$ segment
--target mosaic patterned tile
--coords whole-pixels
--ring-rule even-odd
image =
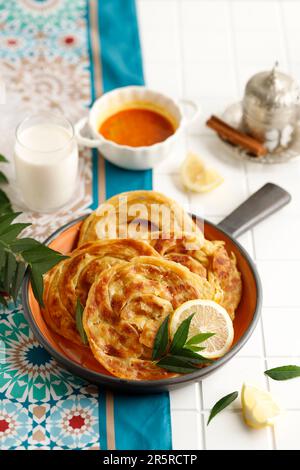
[[[0,450],[6,450],[15,447],[21,447],[27,439],[27,437],[32,427],[32,420],[29,415],[28,409],[20,403],[13,402],[4,398],[3,400],[0,400]]]
[[[65,400],[56,402],[55,406],[51,408],[48,419],[46,417],[46,430],[49,436],[51,436],[52,445],[58,446],[62,448],[77,449],[81,449],[97,444],[98,438],[97,434],[99,426],[98,421],[98,417],[97,402],[95,398],[86,397],[78,396],[72,396]]]

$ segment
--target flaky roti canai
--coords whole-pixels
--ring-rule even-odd
[[[201,233],[192,219],[181,207],[177,202],[156,191],[132,191],[119,194],[109,199],[90,215],[86,219],[83,223],[80,231],[79,246],[88,241],[92,241],[105,238],[138,238],[147,239],[149,232],[155,231],[168,230],[171,232],[177,232],[185,231],[192,232],[197,231]]]
[[[72,252],[69,258],[62,261],[46,274],[44,280],[44,317],[49,326],[57,333],[77,344],[83,346],[76,319],[76,306],[79,300],[84,309],[83,316],[83,326],[91,350],[96,360],[112,374],[124,379],[143,380],[163,379],[174,375],[155,364],[152,360],[153,345],[158,329],[168,314],[171,319],[175,309],[188,300],[200,299],[213,300],[223,306],[233,320],[242,294],[242,283],[234,255],[228,253],[223,241],[205,239],[203,233],[188,214],[174,201],[159,193],[152,191],[134,191],[115,196],[103,204],[82,223],[80,231],[79,247]]]
[[[241,299],[242,287],[241,275],[236,266],[236,260],[233,254],[229,255],[226,250],[223,241],[214,241],[204,240],[196,234],[183,233],[179,236],[173,233],[170,237],[166,238],[162,236],[149,242],[163,257],[175,261],[185,266],[195,273],[203,277],[207,278],[209,282],[217,284],[221,292],[218,301],[227,311],[233,321],[236,309]]]
[[[45,307],[43,311],[44,317],[46,321],[53,330],[62,336],[78,344],[83,344],[76,326],[75,314],[77,299],[79,299],[82,305],[85,305],[89,290],[96,277],[103,271],[118,263],[119,264],[130,261],[137,256],[160,256],[150,245],[145,242],[137,240],[104,240],[86,244],[74,251],[69,258],[62,261],[46,274],[44,281],[44,303]]]
[[[121,265],[117,265],[103,272],[96,280],[90,290],[83,316],[83,323],[94,357],[110,372],[120,378],[146,380],[161,379],[170,376],[168,372],[156,366],[151,360],[154,339],[159,327],[166,316],[173,313],[175,309],[185,301],[195,299],[215,299],[215,289],[207,280],[194,274],[185,267],[179,264],[160,257],[146,257],[142,256],[135,258],[132,262]]]

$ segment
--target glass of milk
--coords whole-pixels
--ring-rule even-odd
[[[78,149],[72,124],[65,117],[49,112],[43,112],[28,117],[20,123],[16,130],[15,156],[16,179],[24,202],[30,210],[42,212],[51,212],[61,207],[70,200],[75,190],[78,167]]]

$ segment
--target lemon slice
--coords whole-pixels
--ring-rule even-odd
[[[181,175],[182,181],[184,186],[189,190],[197,192],[206,192],[210,191],[221,184],[223,181],[223,179],[217,171],[211,169],[207,169],[202,161],[198,155],[192,153],[189,153],[183,163],[181,169]]]
[[[242,392],[241,396],[243,416],[245,421],[248,426],[258,429],[268,426],[274,425],[275,418],[280,414],[280,408],[272,396],[270,392],[263,390],[251,385],[244,384],[242,388]]]
[[[221,357],[230,349],[234,335],[233,325],[229,315],[225,309],[214,301],[208,300],[196,299],[184,303],[174,311],[170,324],[170,336],[173,337],[177,329],[182,322],[193,313],[195,314],[191,322],[188,337],[188,339],[200,333],[205,333],[209,332],[215,334],[199,345],[206,348],[198,353],[202,355],[206,358],[213,359]]]

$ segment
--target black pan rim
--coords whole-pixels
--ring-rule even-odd
[[[247,330],[231,350],[212,364],[192,373],[181,375],[177,377],[166,379],[144,381],[129,380],[123,379],[87,369],[76,363],[70,359],[56,351],[43,335],[40,330],[34,319],[29,305],[28,290],[30,279],[28,270],[26,271],[22,286],[22,302],[25,316],[35,337],[38,341],[57,362],[71,372],[89,382],[99,385],[103,385],[111,388],[125,391],[127,390],[137,392],[150,392],[161,391],[179,387],[183,385],[201,380],[224,365],[237,354],[250,338],[255,329],[260,317],[262,302],[262,287],[260,277],[253,261],[247,251],[229,234],[212,222],[200,218],[193,214],[194,218],[201,220],[202,223],[210,225],[215,228],[226,236],[230,238],[247,262],[251,270],[256,284],[257,294],[255,311],[251,322]],[[49,237],[43,242],[47,245],[52,241],[60,234],[72,226],[86,218],[87,214],[71,221],[58,229]]]

